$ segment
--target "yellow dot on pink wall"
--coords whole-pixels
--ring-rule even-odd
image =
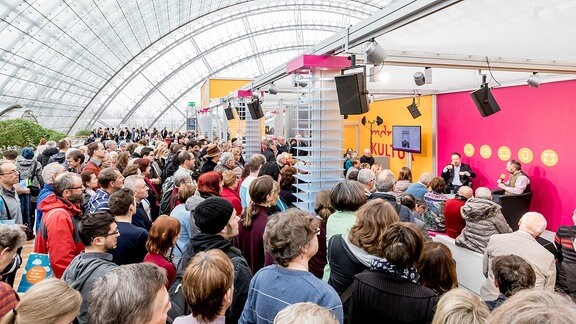
[[[488,145],[482,145],[480,148],[480,153],[481,157],[485,159],[489,159],[490,158],[492,154],[492,150],[490,146]]]
[[[558,155],[554,150],[548,149],[544,150],[541,154],[541,160],[543,164],[550,167],[555,166],[558,162]]]
[[[501,146],[498,150],[497,152],[499,159],[503,161],[507,161],[511,159],[511,151],[509,147],[505,146]]]
[[[469,143],[464,145],[463,151],[466,157],[472,157],[474,155],[475,149],[473,145]]]
[[[518,152],[518,159],[523,163],[528,163],[532,162],[533,158],[533,153],[531,149],[527,148],[523,147],[525,148],[521,148]]]

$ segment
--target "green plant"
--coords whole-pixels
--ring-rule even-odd
[[[10,120],[0,121],[0,147],[5,148],[9,146],[17,146],[22,147],[26,146],[37,145],[41,138],[57,141],[65,137],[65,134],[49,129],[43,127],[31,121],[23,119],[14,119]]]
[[[80,131],[76,132],[76,136],[89,136],[91,134],[91,130],[87,129],[82,129],[84,130],[78,130]]]

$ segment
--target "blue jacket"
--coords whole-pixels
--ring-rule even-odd
[[[53,184],[46,183],[40,191],[38,196],[37,199],[37,206],[39,206],[42,201],[43,200],[50,195],[54,193],[53,188]],[[36,209],[36,213],[35,228],[36,232],[38,232],[42,216],[42,211],[38,209]]]

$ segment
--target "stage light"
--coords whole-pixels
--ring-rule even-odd
[[[273,83],[271,83],[268,89],[268,93],[272,95],[276,95],[278,92],[278,87]]]
[[[414,119],[415,119],[421,116],[421,112],[419,110],[414,97],[412,103],[413,104],[410,104],[407,108],[413,118]]]
[[[386,57],[386,52],[383,47],[381,47],[373,38],[368,44],[368,45],[365,50],[366,59],[366,63],[368,64],[379,65],[383,64],[384,61]]]
[[[531,87],[538,88],[541,82],[540,78],[537,72],[533,72],[533,74],[529,76],[529,77],[527,80],[528,85]]]
[[[261,95],[261,94],[260,90],[254,90],[256,91],[252,91],[252,97],[256,99],[260,99]]]
[[[417,86],[421,86],[425,84],[431,84],[432,82],[432,71],[430,67],[425,67],[425,69],[424,73],[420,72],[420,71],[415,73],[414,76],[414,81]]]

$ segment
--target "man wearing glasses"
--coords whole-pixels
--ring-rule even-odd
[[[16,167],[12,162],[2,161],[0,165],[0,220],[5,221],[8,223],[22,224],[23,221],[20,206],[20,202],[14,188],[15,184],[19,183],[19,173]]]
[[[88,299],[89,293],[95,281],[118,266],[112,262],[113,256],[108,252],[116,248],[117,244],[117,240],[120,234],[114,216],[111,215],[109,211],[102,211],[84,216],[79,224],[78,231],[80,238],[85,246],[84,252],[74,258],[64,273],[62,279],[72,287],[81,293],[83,300],[77,319],[79,323],[88,323]]]
[[[65,172],[57,176],[54,183],[54,193],[45,198],[37,207],[44,213],[41,222],[35,241],[34,252],[39,253],[50,254],[50,262],[54,273],[57,278],[61,278],[63,273],[74,257],[82,252],[84,246],[80,239],[77,228],[82,216],[81,207],[83,200],[83,187],[81,177],[78,173]]]

